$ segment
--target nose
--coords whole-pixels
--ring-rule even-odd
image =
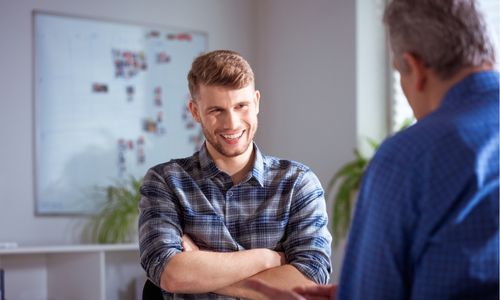
[[[239,122],[239,118],[238,113],[232,110],[229,110],[225,116],[224,121],[224,128],[227,129],[234,129],[238,128]]]

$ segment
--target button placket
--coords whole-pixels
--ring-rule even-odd
[[[231,201],[230,201],[233,194],[233,193],[230,188],[226,193],[225,196],[225,217],[224,215],[225,219],[226,227],[228,223],[230,218],[230,209]]]
[[[226,217],[226,225],[228,229],[232,234],[234,230],[233,226],[234,226],[233,222],[235,217],[234,212],[235,214],[234,208],[235,202],[233,201],[236,194],[235,188],[237,187],[233,186],[231,188],[227,190],[225,199]]]

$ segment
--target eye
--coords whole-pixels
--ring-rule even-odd
[[[238,105],[239,110],[240,109],[244,109],[248,107],[248,104],[244,103],[242,103]]]
[[[218,108],[213,108],[209,110],[209,113],[218,113],[222,111],[222,109]]]

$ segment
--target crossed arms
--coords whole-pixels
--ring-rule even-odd
[[[161,287],[168,292],[177,293],[201,293],[212,292],[228,296],[256,299],[263,298],[260,294],[249,288],[246,283],[248,279],[259,279],[275,287],[289,288],[294,286],[315,285],[312,281],[306,277],[292,265],[286,263],[283,253],[263,248],[232,252],[221,252],[201,251],[188,235],[184,235],[182,244],[184,251],[174,256],[165,267],[161,277]]]
[[[193,183],[193,188],[177,187],[152,169],[145,178],[141,191],[143,197],[140,202],[139,235],[140,239],[141,263],[152,281],[170,293],[183,294],[215,293],[228,296],[257,299],[259,294],[246,287],[245,282],[249,279],[257,279],[274,287],[285,288],[328,282],[331,267],[330,262],[330,249],[331,237],[326,227],[327,219],[322,188],[314,174],[307,172],[295,182],[293,192],[288,197],[273,193],[271,198],[260,198],[254,201],[246,200],[245,204],[254,203],[256,207],[244,214],[224,216],[232,219],[224,221],[220,214],[213,211],[213,204],[200,192],[197,184]],[[231,226],[238,238],[235,239],[227,226]],[[263,211],[258,209],[263,206],[267,209]],[[211,194],[217,192],[210,191],[205,194]]]

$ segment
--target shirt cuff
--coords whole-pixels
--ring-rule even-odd
[[[290,264],[297,268],[300,272],[311,280],[318,284],[326,284],[329,282],[330,276],[329,272],[325,270],[323,265],[316,261],[299,262],[297,261],[295,262],[291,262]]]
[[[180,250],[173,248],[169,248],[158,252],[162,253],[152,260],[147,267],[147,273],[149,278],[155,285],[160,286],[161,276],[165,267],[172,257],[181,252]]]

